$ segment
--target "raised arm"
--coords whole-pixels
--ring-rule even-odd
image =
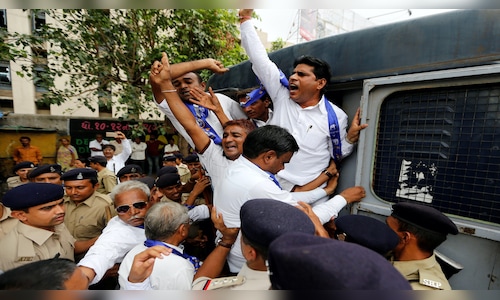
[[[156,101],[159,99],[166,99],[169,106],[176,119],[179,121],[193,141],[196,150],[201,153],[210,144],[210,138],[206,135],[201,127],[197,124],[196,120],[189,110],[184,104],[178,95],[172,83],[172,78],[170,70],[170,67],[166,53],[163,53],[161,62],[155,61],[151,68],[150,79],[150,83],[154,92]]]
[[[204,59],[174,64],[170,66],[170,80],[178,77],[186,73],[200,70],[207,69],[215,73],[220,74],[227,72],[230,69],[225,68],[221,62],[214,59],[208,58]],[[155,100],[159,105],[165,98],[161,92],[158,85],[156,87],[152,85]]]
[[[194,98],[189,100],[195,104],[202,106],[214,112],[222,125],[224,125],[229,119],[225,113],[217,97],[213,92],[212,88],[209,86],[209,91],[210,95],[206,94],[204,91],[196,87],[190,91],[190,95]]]

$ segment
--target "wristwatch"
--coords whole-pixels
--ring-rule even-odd
[[[323,172],[324,174],[330,178],[334,177],[333,176],[333,174],[331,174],[326,168]]]
[[[230,244],[222,241],[222,239],[218,239],[217,244],[217,246],[220,246],[230,249],[232,248],[233,244]]]

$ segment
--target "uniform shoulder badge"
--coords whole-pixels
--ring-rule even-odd
[[[237,286],[242,284],[246,281],[245,277],[241,276],[232,276],[230,277],[224,277],[207,280],[204,286],[203,285],[203,290],[211,290],[224,288],[228,288],[233,286]]]

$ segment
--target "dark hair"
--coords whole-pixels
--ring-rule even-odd
[[[102,150],[104,150],[106,148],[110,148],[114,151],[116,151],[116,147],[112,144],[106,144],[102,146]]]
[[[422,250],[431,253],[442,243],[446,240],[446,235],[429,231],[413,225],[396,218],[398,222],[398,230],[402,232],[406,231],[412,233],[416,237],[417,241],[417,246]]]
[[[54,258],[52,259],[42,260],[30,263],[11,269],[0,275],[0,290],[65,290],[65,285],[64,284],[73,274],[77,267],[75,263],[68,259]]]
[[[27,136],[22,136],[18,139],[20,140],[25,139],[29,139],[27,140],[31,141],[31,138]]]
[[[324,94],[327,86],[330,82],[331,74],[331,68],[327,62],[315,57],[304,55],[296,58],[293,65],[294,69],[298,64],[305,64],[313,67],[313,72],[317,79],[325,79],[326,83],[325,87],[321,91],[321,93]]]
[[[223,125],[223,129],[224,129],[229,126],[238,126],[244,128],[247,134],[248,134],[254,130],[256,129],[256,127],[254,123],[250,120],[246,119],[239,119],[235,120],[230,120]]]
[[[278,157],[289,152],[295,152],[299,150],[299,147],[294,137],[289,133],[287,129],[274,125],[266,125],[261,127],[260,127],[249,133],[243,144],[243,155],[248,158],[255,158],[266,151],[273,150],[276,152]]]

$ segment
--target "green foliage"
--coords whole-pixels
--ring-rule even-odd
[[[268,52],[273,52],[281,49],[285,47],[285,42],[282,38],[278,38],[278,39],[272,42],[271,47],[272,48],[268,49]]]
[[[95,98],[99,99],[99,106],[108,108],[112,105],[123,110],[124,117],[137,119],[140,114],[148,111],[145,101],[151,101],[152,95],[148,80],[150,67],[153,61],[159,59],[163,51],[167,52],[172,63],[200,59],[209,57],[221,60],[227,66],[238,63],[246,59],[238,38],[237,11],[224,9],[208,9],[204,10],[184,9],[163,10],[147,9],[112,10],[49,9],[33,11],[35,13],[44,12],[51,21],[31,35],[13,33],[9,38],[16,47],[11,47],[6,43],[0,44],[2,59],[11,59],[19,62],[30,57],[34,63],[23,64],[22,71],[18,75],[32,78],[39,87],[46,91],[41,102],[53,104],[60,104],[72,98],[91,109],[95,109]],[[62,77],[68,82],[64,87],[56,86],[54,79]],[[111,103],[111,99],[115,99],[118,103]],[[46,53],[39,49],[48,49]],[[34,49],[33,56],[28,55]],[[0,33],[4,37],[5,33]]]

